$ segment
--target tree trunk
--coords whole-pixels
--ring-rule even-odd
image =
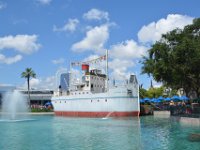
[[[196,89],[197,98],[199,98],[200,96],[199,88]]]
[[[30,86],[29,81],[30,83],[30,77],[27,78],[28,90],[28,103],[29,107],[31,107],[30,98]]]

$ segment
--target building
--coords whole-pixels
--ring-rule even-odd
[[[51,101],[51,97],[53,96],[53,91],[51,90],[30,90],[30,99],[31,105],[35,104],[40,105],[45,105],[46,103]],[[28,91],[26,90],[18,90],[21,92],[28,98]]]
[[[69,89],[70,75],[69,73],[62,73],[60,76],[60,85],[61,91],[68,91]]]
[[[30,90],[30,96],[31,104],[43,105],[46,104],[46,103],[51,101],[51,97],[53,96],[53,91],[51,90]],[[20,90],[18,89],[14,86],[9,86],[5,85],[7,86],[0,86],[0,104],[1,106],[3,95],[7,92],[11,92],[15,90],[16,90],[22,93],[23,95],[24,93],[24,96],[28,98],[28,91],[26,90]]]

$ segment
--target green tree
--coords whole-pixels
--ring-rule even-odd
[[[146,97],[151,98],[158,98],[159,96],[163,96],[164,92],[164,87],[155,88],[151,87],[153,88],[150,88],[147,90],[143,88],[140,88],[139,90],[140,98],[142,99]]]
[[[163,96],[164,90],[164,88],[163,87],[155,88],[151,87],[153,88],[150,88],[147,92],[148,97],[151,98],[158,98],[159,96]]]
[[[147,90],[141,87],[139,89],[139,93],[140,99],[142,99],[146,97],[148,97]]]
[[[30,104],[30,79],[32,78],[36,78],[36,74],[35,73],[32,69],[33,68],[26,68],[24,72],[21,73],[21,77],[24,78],[28,79],[27,80],[28,92],[28,97],[29,99],[28,98],[29,102],[29,106]]]
[[[200,18],[193,20],[193,24],[185,26],[184,29],[176,29],[166,34],[162,35],[161,40],[152,45],[148,52],[148,56],[143,58],[142,63],[143,64],[142,69],[142,73],[146,73],[154,78],[158,82],[163,82],[165,86],[176,90],[180,88],[183,88],[187,95],[192,90],[196,91],[197,95],[200,96],[200,66],[199,68],[200,60]]]

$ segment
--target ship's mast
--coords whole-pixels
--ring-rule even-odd
[[[108,83],[109,78],[108,75],[108,50],[106,50],[106,86],[105,84],[106,88],[107,92],[109,90]]]
[[[71,62],[70,60],[70,64],[69,68],[70,66],[69,71],[69,91],[71,91],[72,87],[71,82],[72,84],[72,67]]]

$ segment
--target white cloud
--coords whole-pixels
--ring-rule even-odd
[[[109,25],[105,24],[106,25],[97,26],[93,28],[88,31],[87,30],[86,37],[84,39],[79,42],[76,43],[72,45],[71,49],[75,51],[84,52],[82,51],[90,50],[97,51],[103,49],[104,45],[108,39],[109,37]]]
[[[36,78],[31,78],[30,81],[30,87],[34,87],[38,86],[41,82],[41,80]]]
[[[58,59],[52,60],[52,63],[55,64],[62,64],[66,61],[65,60],[64,58],[60,58]]]
[[[7,6],[7,4],[3,2],[0,1],[0,10],[5,9]]]
[[[13,20],[13,24],[15,25],[20,24],[28,24],[28,20],[24,19],[15,19],[17,20]]]
[[[160,82],[156,82],[153,78],[152,83],[153,87],[156,88],[160,88],[163,84]]]
[[[48,76],[50,77],[42,78],[37,79],[39,78],[31,78],[30,81],[30,89],[44,89],[42,90],[48,89],[52,90],[52,89],[54,90],[56,86],[56,80],[55,76]],[[20,87],[23,89],[27,89],[27,81],[25,81],[23,85]]]
[[[99,56],[95,54],[96,55],[91,55],[83,59],[83,62],[89,61],[95,59],[99,57]]]
[[[88,11],[88,12],[83,15],[83,18],[87,20],[100,20],[104,19],[108,21],[109,20],[109,16],[108,12],[102,11],[94,8]]]
[[[38,50],[41,46],[40,44],[36,43],[37,41],[37,36],[35,35],[15,35],[17,36],[8,35],[10,36],[0,37],[0,50],[5,49],[13,49],[19,52],[26,54],[30,54]]]
[[[115,58],[126,59],[133,59],[140,58],[146,54],[147,47],[139,45],[138,44],[138,43],[133,40],[127,40],[127,41],[114,45],[111,46],[110,53],[111,57]]]
[[[117,59],[113,59],[110,63],[109,61],[109,68],[113,70],[112,71],[111,74],[112,78],[119,80],[123,80],[128,77],[129,73],[128,72],[128,68],[132,67],[134,66],[134,62],[131,60],[126,60],[122,59],[124,60],[119,59],[115,58]]]
[[[185,25],[191,24],[194,18],[189,16],[176,14],[169,14],[166,19],[164,18],[161,19],[156,22],[153,22],[149,24],[142,27],[138,33],[138,35],[139,41],[144,42],[153,42],[158,41],[161,37],[161,35],[166,33],[176,28],[178,28],[183,29]]]
[[[47,77],[41,80],[41,82],[38,87],[41,89],[55,89],[56,87],[56,80],[55,76],[51,76]]]
[[[74,32],[76,30],[78,23],[79,25],[79,20],[77,19],[69,19],[67,23],[62,27],[61,28],[57,28],[56,26],[53,27],[53,31],[57,32],[66,31]]]
[[[40,4],[46,5],[50,4],[52,0],[37,0],[37,2],[42,3]]]
[[[21,60],[22,58],[22,56],[21,55],[17,55],[13,57],[6,57],[5,55],[1,54],[0,55],[0,63],[8,64],[12,64],[17,62]]]

